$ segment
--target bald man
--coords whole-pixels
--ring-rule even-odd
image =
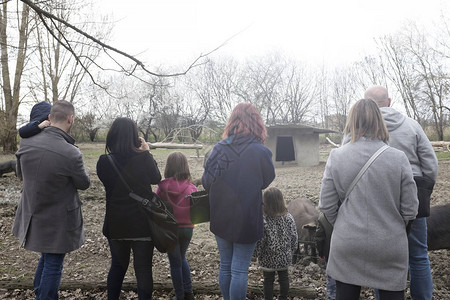
[[[365,91],[364,98],[374,100],[380,108],[388,130],[390,135],[389,145],[402,151],[407,155],[415,177],[428,178],[434,183],[436,180],[438,172],[438,162],[433,148],[428,138],[419,123],[390,107],[391,103],[391,99],[386,88],[382,86],[372,86]],[[409,248],[410,293],[413,300],[432,300],[433,287],[432,278],[427,246],[427,230],[426,215],[420,215],[420,208],[419,214],[412,224],[411,230],[408,236]]]

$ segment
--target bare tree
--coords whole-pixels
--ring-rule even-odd
[[[301,65],[289,64],[283,72],[282,88],[280,97],[282,103],[284,103],[286,114],[284,117],[280,116],[285,123],[291,123],[295,124],[304,123],[306,117],[311,111],[314,103],[319,92],[315,77],[306,67]]]
[[[357,83],[358,87],[365,91],[369,87],[372,85],[379,85],[387,87],[389,86],[388,78],[386,76],[386,72],[383,60],[377,56],[366,56],[360,61],[355,61],[355,79]]]
[[[77,96],[80,97],[80,87],[85,76],[95,60],[99,55],[101,49],[95,46],[93,41],[89,40],[84,36],[74,34],[67,26],[61,23],[52,22],[46,25],[49,30],[38,30],[34,31],[37,44],[37,50],[35,53],[39,62],[35,67],[38,72],[32,72],[32,74],[41,75],[30,77],[30,88],[36,100],[52,102],[63,99],[73,103]],[[92,15],[85,15],[81,12],[93,11],[88,9],[90,3],[85,1],[72,1],[52,0],[54,1],[42,3],[44,9],[61,19],[70,22],[76,20],[80,24],[80,29],[87,31],[94,32],[97,37],[102,39],[106,39],[111,29],[111,25],[104,20],[100,23],[92,22],[94,19]],[[69,50],[65,48],[58,42],[64,39],[71,41],[72,51],[78,54],[78,62]],[[34,17],[38,27],[43,27],[43,21],[36,16]]]
[[[416,85],[417,83],[414,77],[414,61],[410,54],[402,45],[404,45],[404,43],[399,36],[394,36],[385,36],[378,39],[378,46],[386,63],[385,64],[385,74],[394,85],[399,92],[403,101],[405,111],[409,117],[413,117],[418,121],[420,121],[419,111],[417,105],[417,94],[418,90]]]
[[[385,60],[388,66],[385,70],[388,78],[395,84],[402,96],[407,114],[423,124],[427,119],[431,121],[435,130],[438,139],[442,140],[444,136],[444,122],[445,118],[444,109],[449,94],[448,73],[446,58],[442,50],[443,40],[441,35],[438,39],[433,39],[423,28],[419,28],[415,23],[410,22],[403,27],[396,35],[387,36],[379,40],[379,45]]]
[[[86,70],[86,74],[90,77],[93,82],[96,82],[94,77],[82,60],[82,55],[74,50],[74,41],[67,39],[64,34],[62,38],[58,38],[57,32],[52,29],[48,24],[59,24],[63,25],[75,33],[84,37],[93,42],[92,46],[99,48],[110,57],[111,61],[114,62],[117,68],[116,71],[123,73],[129,76],[135,77],[140,80],[144,80],[139,73],[140,70],[148,75],[162,77],[172,77],[184,75],[190,70],[200,64],[204,63],[203,60],[207,58],[207,56],[221,48],[223,44],[212,50],[204,54],[200,54],[184,71],[166,74],[160,73],[151,70],[140,60],[134,56],[127,53],[108,44],[100,38],[96,37],[91,33],[89,33],[81,29],[69,22],[53,14],[30,0],[19,0],[30,7],[37,15],[41,20],[43,25],[58,42],[61,45],[69,51],[80,65]],[[106,70],[102,66],[93,62],[99,69]],[[122,61],[124,60],[132,63],[131,65]],[[59,28],[59,26],[54,27]]]
[[[185,77],[178,80],[179,84],[176,84],[176,89],[182,102],[183,117],[181,126],[187,128],[193,141],[198,140],[203,131],[205,124],[210,116],[215,100],[214,98],[213,89],[209,86],[207,81],[204,81],[202,75],[204,75],[204,69],[198,68],[196,71],[189,74]]]
[[[446,63],[440,52],[435,50],[427,38],[425,33],[420,31],[417,27],[409,27],[413,34],[407,34],[408,42],[406,46],[416,60],[415,69],[421,90],[424,95],[423,99],[424,107],[423,113],[427,115],[432,119],[437,136],[439,140],[443,140],[444,136],[444,114],[443,107],[449,94],[448,83],[448,73],[446,69]]]
[[[1,140],[4,152],[15,152],[17,149],[17,131],[16,127],[18,111],[20,100],[21,80],[26,61],[27,45],[29,34],[28,28],[29,20],[29,9],[27,5],[23,5],[17,30],[18,39],[17,44],[13,45],[13,43],[9,37],[15,34],[9,35],[8,23],[9,23],[8,1],[4,1],[1,5],[0,18],[0,37],[1,59],[2,81],[4,108],[1,114],[0,129],[2,133]],[[13,60],[10,60],[10,55],[15,56],[14,77],[11,78],[10,70]]]
[[[215,60],[216,61],[210,60],[205,64],[195,76],[197,77],[197,82],[193,88],[198,97],[201,98],[204,103],[211,102],[210,113],[209,119],[210,118],[221,123],[226,122],[232,110],[239,101],[237,94],[237,85],[240,78],[240,72],[239,65],[235,59],[229,57]]]
[[[319,70],[317,76],[317,87],[318,91],[317,96],[319,106],[318,111],[321,126],[325,128],[329,128],[329,117],[328,119],[329,111],[329,105],[330,101],[329,96],[329,76],[328,71],[324,65],[322,65]]]
[[[152,78],[152,83],[142,83],[142,96],[139,100],[141,109],[137,121],[139,130],[147,141],[151,135],[155,141],[159,141],[159,136],[158,121],[160,121],[162,117],[160,116],[164,111],[167,105],[170,105],[171,99],[170,88],[174,85],[168,78]],[[167,125],[166,131],[170,131],[172,127],[176,127],[176,123],[171,125]]]
[[[341,132],[344,130],[347,116],[349,112],[352,103],[361,98],[360,94],[357,91],[357,84],[354,75],[353,67],[342,67],[340,68],[336,68],[330,80],[331,88],[330,97],[331,95],[332,103],[329,118],[330,118],[329,122],[333,127]]]
[[[265,56],[250,60],[244,65],[239,86],[239,94],[243,100],[247,101],[255,105],[261,112],[261,114],[266,123],[276,123],[277,116],[277,112],[281,107],[281,94],[280,89],[282,89],[282,76],[287,64],[286,60],[278,53],[271,53]]]

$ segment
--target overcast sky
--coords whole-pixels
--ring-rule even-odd
[[[373,38],[377,36],[397,30],[407,19],[432,26],[437,21],[442,10],[448,11],[449,1],[441,0],[379,0],[375,1],[355,0],[228,0],[224,1],[202,0],[96,0],[100,13],[109,15],[116,21],[113,35],[110,44],[136,56],[149,64],[172,64],[187,63],[202,53],[208,52],[234,36],[217,54],[231,55],[241,58],[263,54],[273,51],[280,51],[299,60],[316,63],[337,64],[352,61],[373,48]]]

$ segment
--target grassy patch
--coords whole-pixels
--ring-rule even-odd
[[[436,153],[438,160],[441,160],[450,159],[450,152],[436,152]]]

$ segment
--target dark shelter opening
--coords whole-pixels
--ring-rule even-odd
[[[295,161],[295,156],[294,149],[293,140],[292,136],[284,136],[286,137],[279,136],[278,138],[277,136],[276,151],[276,161]]]

